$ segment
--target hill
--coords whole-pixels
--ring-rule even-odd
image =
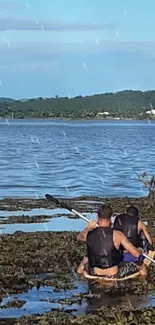
[[[72,119],[95,118],[130,118],[135,119],[139,118],[143,119],[148,118],[149,115],[145,112],[153,110],[153,107],[155,107],[155,90],[142,92],[142,91],[125,90],[120,92],[115,93],[111,93],[97,94],[89,96],[81,97],[83,96],[77,96],[73,98],[64,97],[46,98],[42,98],[30,99],[26,101],[18,100],[15,101],[11,99],[0,102],[0,117],[12,117],[12,113],[15,118],[68,118]],[[154,118],[154,114],[150,114],[150,118]]]

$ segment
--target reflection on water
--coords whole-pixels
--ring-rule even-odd
[[[34,209],[30,211],[0,211],[0,221],[4,222],[3,224],[0,224],[0,228],[1,234],[12,234],[16,231],[30,232],[43,231],[80,231],[84,228],[85,228],[87,223],[84,220],[76,218],[77,219],[65,217],[66,214],[68,214],[68,210],[58,208],[50,210],[42,208],[40,209]],[[33,216],[37,216],[39,219],[39,215],[43,215],[46,216],[47,214],[47,219],[44,222],[40,223],[27,223],[29,224],[24,223],[24,224],[21,223],[5,224],[5,222],[10,215],[19,216],[17,215]],[[95,213],[85,213],[82,215],[85,215],[89,220],[94,219],[95,219],[96,215]],[[62,215],[61,217],[57,217],[49,218],[48,217],[54,215],[58,215],[58,214]],[[2,219],[1,216],[5,216]]]
[[[16,211],[12,211],[0,210],[0,218],[1,216],[8,217],[13,215],[16,216],[22,215],[29,216],[34,216],[45,215],[50,216],[56,214],[68,214],[68,210],[60,208],[50,209],[41,208],[37,208],[29,211],[20,211],[22,210]]]
[[[16,231],[33,232],[40,231],[80,231],[84,228],[86,227],[86,222],[80,219],[71,219],[64,217],[60,217],[62,218],[55,218],[49,219],[49,222],[40,223],[22,224],[4,224],[0,225],[1,230],[1,234],[11,234],[15,232]]]
[[[75,283],[75,289],[65,291],[63,290],[56,292],[53,291],[52,287],[46,286],[42,287],[38,290],[34,288],[25,293],[22,293],[18,295],[13,295],[8,298],[3,299],[2,305],[6,304],[8,301],[12,301],[18,299],[27,302],[19,309],[15,308],[1,309],[0,312],[1,317],[18,317],[23,315],[38,314],[50,311],[52,308],[56,308],[62,311],[66,309],[74,310],[73,314],[77,315],[93,313],[99,308],[104,305],[114,305],[133,308],[134,307],[139,308],[151,306],[155,307],[155,297],[150,295],[148,296],[144,296],[128,295],[120,297],[117,296],[111,297],[104,293],[104,287],[102,294],[99,295],[97,294],[92,297],[90,296],[87,298],[88,291],[90,294],[89,284],[85,281],[79,281]],[[79,299],[79,303],[74,301],[72,305],[64,303],[63,304],[58,302],[60,300],[80,297],[81,294],[86,294],[86,297]]]
[[[75,294],[79,293],[87,293],[88,287],[87,288],[87,283],[80,282],[80,281],[76,283],[76,288],[72,290],[68,290],[66,291],[62,290],[59,292],[54,292],[52,288],[53,287],[46,286],[42,287],[38,290],[34,288],[30,290],[26,293],[24,293],[17,295],[10,296],[10,298],[3,299],[3,304],[4,304],[8,301],[14,300],[17,299],[26,301],[26,305],[25,303],[19,310],[11,308],[6,310],[2,309],[0,312],[1,317],[18,317],[22,315],[26,315],[30,314],[47,312],[48,311],[52,309],[50,308],[57,308],[62,309],[64,305],[60,305],[56,300],[70,298]],[[74,307],[72,306],[67,306],[67,309],[72,308]]]
[[[0,224],[0,228],[1,234],[12,234],[16,231],[30,232],[45,231],[54,231],[58,232],[65,231],[74,231],[78,232],[85,228],[87,224],[84,220],[65,217],[65,214],[68,214],[68,211],[64,209],[58,209],[60,208],[51,210],[42,209],[34,209],[30,212],[31,211],[22,211],[24,212],[18,211],[12,212],[2,211],[1,214],[7,216],[3,218],[0,217],[0,221],[4,220],[2,224]],[[40,223],[31,223],[25,224],[27,223],[21,223],[5,224],[5,220],[12,214],[15,216],[22,215],[37,216],[39,219],[39,215],[43,215],[46,216],[47,214],[47,218],[44,222]],[[84,213],[86,214],[82,214],[89,220],[94,219],[94,221],[96,217],[96,213]],[[55,214],[59,214],[63,216],[58,217],[48,218],[48,216],[57,215]],[[149,221],[143,219],[144,224],[149,227]],[[115,219],[115,217],[112,217],[112,226]],[[153,222],[152,226],[154,227],[155,226],[155,222]],[[40,212],[40,214],[37,213]]]
[[[21,121],[11,120],[8,126],[5,121],[0,120],[0,164],[1,183],[0,192],[0,197],[44,197],[44,193],[51,193],[58,196],[72,197],[84,195],[109,196],[142,196],[146,193],[137,179],[137,172],[147,171],[152,175],[155,167],[154,163],[155,149],[154,143],[155,133],[155,123],[128,121],[106,121],[70,122],[46,120],[27,120]],[[35,137],[40,141],[31,141]]]

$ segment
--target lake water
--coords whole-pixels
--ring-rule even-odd
[[[150,175],[155,172],[155,165],[154,161],[155,155],[155,123],[146,121],[83,121],[77,122],[73,121],[39,120],[0,120],[0,197],[44,197],[44,193],[51,193],[54,195],[62,197],[73,197],[83,195],[108,196],[142,196],[146,194],[136,174],[147,170]]]

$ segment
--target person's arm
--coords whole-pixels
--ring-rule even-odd
[[[149,233],[148,232],[147,228],[146,227],[143,222],[139,220],[138,225],[138,231],[140,234],[140,231],[143,231],[145,237],[151,246],[153,244],[152,239]]]
[[[94,229],[95,227],[96,229],[96,222],[93,220],[91,220],[86,228],[81,232],[77,235],[77,240],[80,241],[86,241],[87,236],[88,232]]]
[[[120,246],[122,245],[125,249],[127,251],[133,256],[137,258],[142,254],[142,249],[137,249],[127,238],[123,233],[119,232],[118,233],[117,235],[119,236],[119,242]]]

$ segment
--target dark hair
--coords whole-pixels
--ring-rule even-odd
[[[129,208],[128,206],[127,213],[128,214],[132,216],[137,217],[138,217],[139,213],[138,207],[137,209],[135,206],[130,206]]]
[[[110,206],[111,205],[107,205],[101,204],[98,210],[98,218],[101,219],[110,220],[111,216],[113,212]]]

